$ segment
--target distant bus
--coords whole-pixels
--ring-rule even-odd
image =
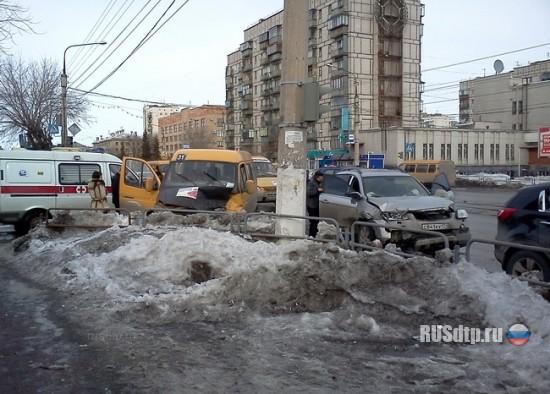
[[[401,170],[408,173],[413,176],[426,186],[430,188],[435,178],[441,173],[445,173],[451,186],[455,186],[456,176],[455,163],[450,160],[412,160],[403,162],[398,166]]]

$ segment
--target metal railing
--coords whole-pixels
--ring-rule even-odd
[[[331,223],[335,228],[335,239],[314,238],[315,241],[326,242],[335,242],[344,246],[346,245],[346,240],[340,229],[339,223],[335,219],[323,217],[318,217],[295,215],[286,215],[274,213],[262,212],[252,212],[244,214],[242,224],[241,233],[247,235],[254,237],[276,238],[283,239],[312,239],[306,236],[297,236],[281,234],[257,233],[252,233],[248,231],[248,223],[250,218],[260,216],[269,217],[279,219],[286,219],[307,220],[309,221],[314,220],[320,222],[324,222]]]

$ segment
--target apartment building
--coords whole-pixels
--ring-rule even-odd
[[[128,133],[122,129],[115,132],[111,132],[105,137],[101,136],[95,138],[97,139],[93,143],[93,148],[100,148],[104,149],[106,153],[112,154],[121,158],[124,156],[141,157],[142,153],[142,136],[138,135],[136,131],[131,131]]]
[[[158,136],[159,128],[158,120],[163,117],[179,112],[182,108],[181,106],[165,105],[145,105],[143,108],[143,129],[150,135],[156,137]]]
[[[308,79],[331,88],[331,92],[320,98],[321,104],[330,105],[330,111],[323,114],[320,120],[308,125],[308,145],[311,150],[345,149],[349,134],[354,134],[364,153],[367,131],[395,126],[413,127],[419,125],[421,84],[420,77],[420,55],[424,8],[419,0],[311,0],[307,23],[309,28]],[[227,110],[226,147],[247,150],[275,159],[280,116],[281,53],[283,40],[283,10],[253,25],[244,31],[244,41],[236,51],[228,55],[226,71],[226,106]]]
[[[173,153],[178,149],[186,148],[203,149],[216,149],[224,147],[224,128],[225,106],[221,105],[204,105],[196,108],[185,108],[176,113],[159,119],[159,147],[161,154],[164,158],[170,158]]]
[[[535,62],[525,66],[519,66],[508,72],[460,82],[459,100],[460,126],[475,128],[516,130],[527,131],[536,131],[540,128],[550,126],[550,60]]]

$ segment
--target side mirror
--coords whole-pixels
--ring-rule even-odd
[[[257,187],[254,181],[250,180],[249,180],[247,181],[246,182],[246,192],[251,195],[255,194],[257,191]]]
[[[349,192],[348,191],[347,196],[351,197],[354,200],[359,200],[363,199],[363,196],[358,192],[354,191],[353,192]]]
[[[144,183],[144,187],[147,192],[151,192],[155,190],[155,183],[153,179],[151,178],[145,178]]]

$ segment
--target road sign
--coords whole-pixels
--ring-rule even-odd
[[[544,128],[539,128],[539,157],[550,157],[550,127],[542,127]]]
[[[80,132],[81,130],[79,126],[74,123],[67,129],[71,132],[71,134],[74,136]]]
[[[49,125],[48,123],[48,133],[51,135],[58,135],[59,133],[59,128],[57,124],[50,123]]]

